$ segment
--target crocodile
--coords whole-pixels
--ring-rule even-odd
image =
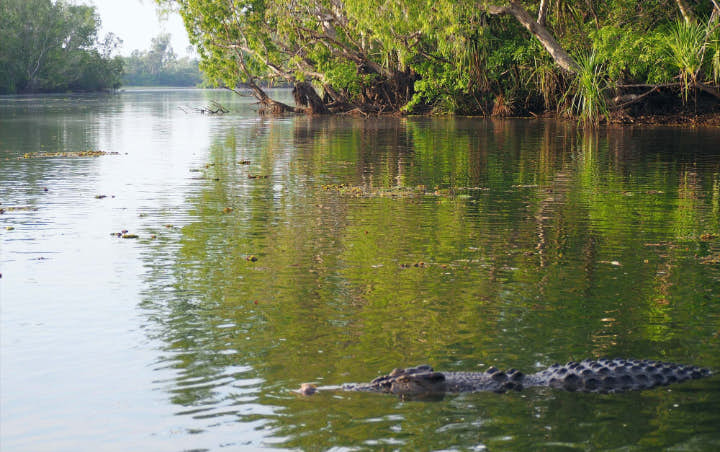
[[[355,391],[389,393],[401,396],[418,398],[451,393],[489,391],[503,393],[511,390],[518,391],[528,387],[549,387],[569,391],[604,393],[614,393],[635,390],[642,390],[678,382],[706,377],[714,374],[710,369],[687,365],[658,361],[614,358],[616,359],[588,359],[577,362],[569,362],[563,365],[555,364],[541,371],[527,375],[515,369],[502,371],[492,366],[484,372],[438,372],[428,365],[396,369],[386,375],[376,378],[369,383],[348,383],[338,387],[320,387],[307,383],[303,384],[298,392],[304,395],[310,395],[321,389],[341,389],[347,391]]]

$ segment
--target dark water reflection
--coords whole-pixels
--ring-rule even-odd
[[[402,119],[302,118],[258,119],[243,100],[228,98],[225,103],[239,102],[241,112],[222,118],[178,118],[171,100],[124,103],[107,113],[117,119],[144,116],[149,139],[172,144],[175,154],[164,157],[162,148],[147,153],[141,193],[128,209],[139,235],[132,323],[139,322],[150,387],[167,411],[141,420],[152,433],[135,441],[168,450],[248,446],[309,450],[342,449],[560,450],[564,448],[650,450],[675,447],[693,450],[720,448],[720,387],[716,378],[665,389],[619,395],[574,394],[540,389],[511,394],[484,393],[449,396],[439,402],[405,402],[389,396],[330,392],[303,399],[289,391],[308,381],[329,384],[368,380],[395,367],[430,362],[436,369],[471,370],[492,365],[531,371],[559,361],[601,356],[643,357],[720,367],[720,131],[662,128],[583,131],[559,122],[412,118]],[[201,123],[193,150],[179,150],[188,139],[159,138]],[[109,131],[100,124],[97,134],[121,141],[129,125]],[[42,161],[42,175],[63,163]]]

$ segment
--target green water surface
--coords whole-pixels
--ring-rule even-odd
[[[305,381],[328,385],[369,380],[396,367],[428,363],[440,370],[482,370],[491,365],[533,372],[557,362],[604,356],[660,359],[720,369],[720,129],[604,127],[594,132],[556,121],[440,118],[259,117],[251,100],[217,90],[129,91],[112,96],[0,97],[0,253],[2,450],[231,450],[261,448],[318,450],[720,450],[720,382],[717,377],[643,392],[608,395],[569,393],[539,387],[508,394],[485,393],[450,395],[439,401],[406,401],[387,395],[328,391],[307,398],[291,392]],[[91,150],[119,153],[97,157],[22,158],[28,153]],[[233,110],[218,118],[186,111],[214,99]],[[126,229],[138,239],[122,239],[110,234]]]

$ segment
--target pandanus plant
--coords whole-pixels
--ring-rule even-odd
[[[596,50],[582,55],[576,58],[578,66],[573,79],[561,102],[567,113],[578,118],[579,122],[585,125],[595,125],[599,123],[602,116],[608,114],[608,105],[606,93],[608,86],[603,64]]]
[[[686,103],[691,89],[698,88],[712,93],[712,89],[703,84],[707,76],[717,83],[720,78],[720,36],[717,20],[712,20],[706,25],[691,22],[679,21],[671,27],[666,37],[665,44],[670,63],[678,69],[683,99]]]

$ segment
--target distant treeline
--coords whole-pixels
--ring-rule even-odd
[[[0,0],[0,94],[42,92],[95,91],[119,88],[123,65],[121,58],[111,56],[121,41],[111,33],[101,41],[97,39],[97,32],[101,21],[94,7],[67,3],[62,1],[53,2],[49,0]]]
[[[203,77],[198,68],[198,61],[188,58],[177,58],[170,44],[170,35],[162,34],[152,40],[150,49],[146,51],[135,50],[129,57],[115,56],[123,40],[111,33],[100,40],[97,35],[101,22],[94,6],[76,5],[64,1],[38,0],[0,0],[0,94],[11,94],[114,90],[123,85],[184,86],[195,86],[203,83]]]
[[[171,46],[169,34],[161,34],[152,39],[150,50],[144,51],[134,50],[129,57],[123,58],[125,71],[122,80],[122,84],[128,86],[197,86],[203,82],[203,77],[198,67],[198,60],[186,57],[178,59]]]

